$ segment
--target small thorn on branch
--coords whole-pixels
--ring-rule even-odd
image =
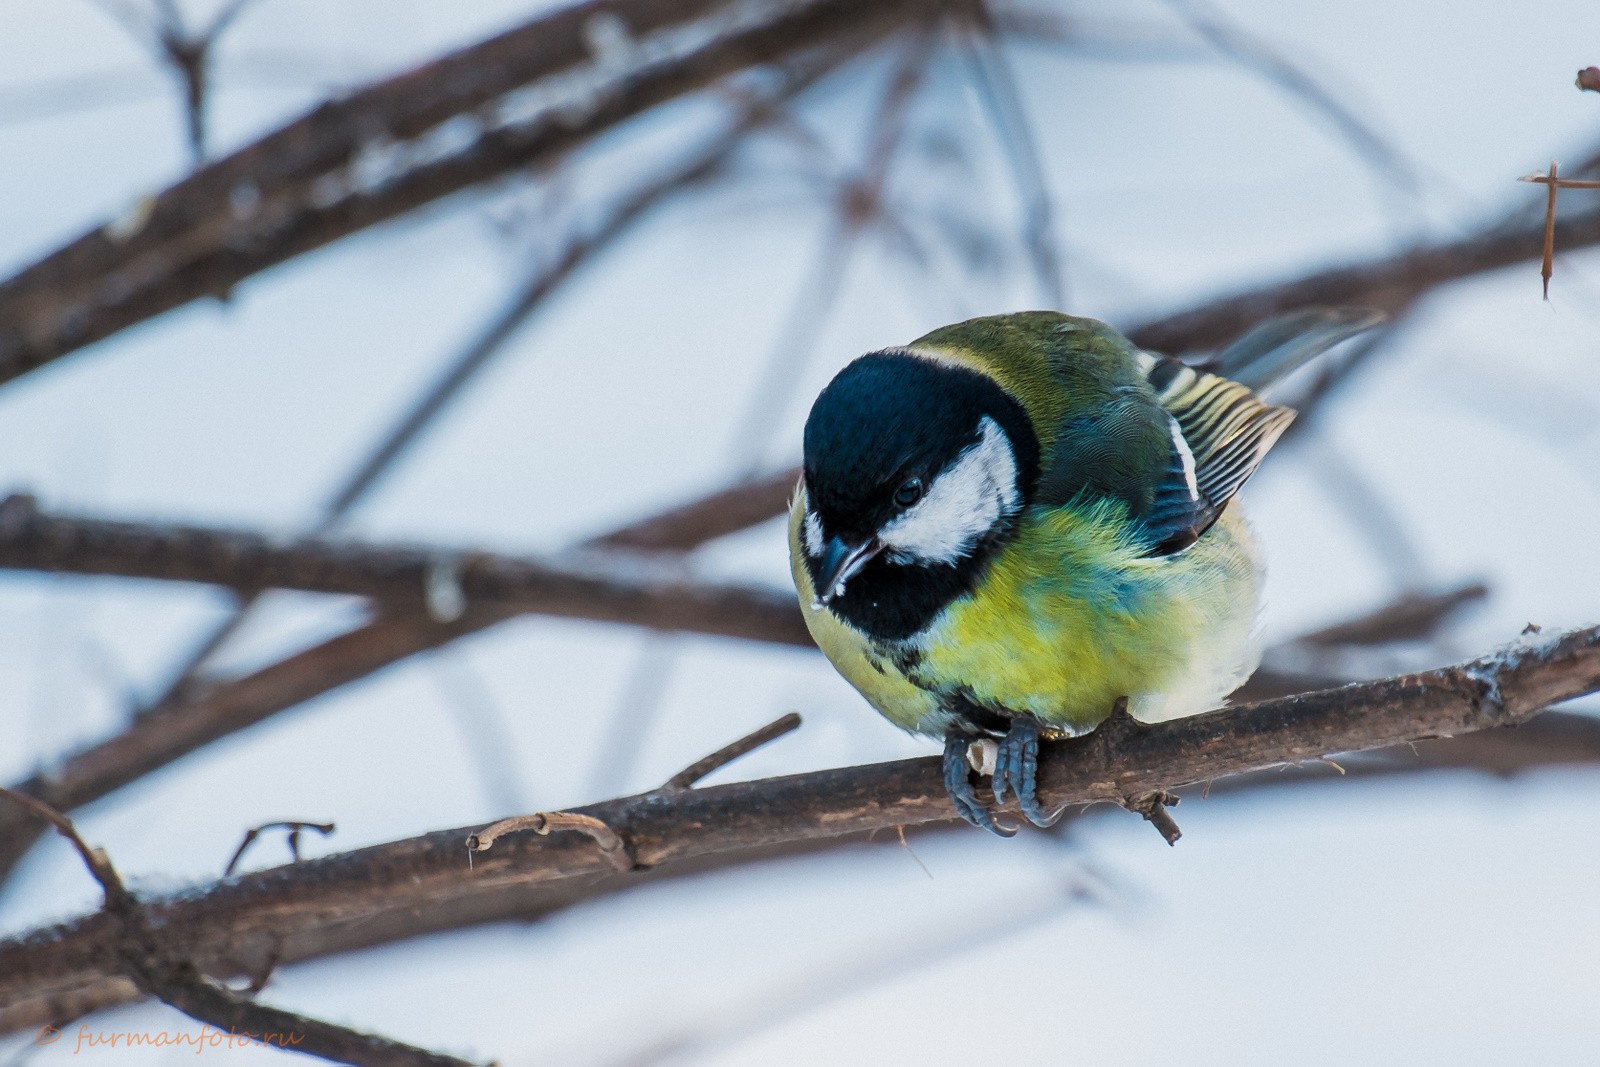
[[[568,830],[582,833],[594,840],[607,860],[619,871],[625,872],[634,869],[635,861],[624,839],[611,827],[600,819],[585,814],[558,811],[537,813],[505,819],[469,836],[466,842],[470,857],[473,853],[488,851],[497,839],[506,834],[530,830],[544,837],[553,831]]]
[[[1556,212],[1558,190],[1562,188],[1585,189],[1600,189],[1600,181],[1591,181],[1560,178],[1558,161],[1552,161],[1546,174],[1535,173],[1521,177],[1520,181],[1543,184],[1547,185],[1547,202],[1544,222],[1541,273],[1543,281],[1543,299],[1548,302],[1550,281],[1553,275],[1553,264]]]
[[[1552,159],[1548,175],[1546,217],[1545,215],[1541,272],[1543,291],[1543,299],[1548,303],[1550,282],[1553,274],[1554,232],[1556,217],[1556,206],[1558,191],[1558,163]]]
[[[315,830],[325,837],[336,831],[335,823],[322,823],[300,820],[288,820],[265,823],[247,830],[241,842],[226,865],[223,877],[231,877],[245,854],[256,840],[265,832],[276,829],[287,830],[286,842],[294,864],[301,861],[299,846],[301,832],[308,829]]]
[[[1167,809],[1178,804],[1181,798],[1167,790],[1157,790],[1124,800],[1124,807],[1141,815],[1154,826],[1170,846],[1174,846],[1182,835],[1181,830]]]

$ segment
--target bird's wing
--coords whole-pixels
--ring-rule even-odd
[[[1205,532],[1295,417],[1290,408],[1267,404],[1242,384],[1217,375],[1196,370],[1175,359],[1140,352],[1137,362],[1170,420],[1172,445],[1166,470],[1143,521],[1155,545],[1154,554],[1169,554],[1186,548]]]
[[[1140,351],[1134,360],[1171,421],[1173,449],[1143,521],[1159,555],[1183,550],[1207,530],[1294,418],[1293,410],[1263,402],[1251,389],[1265,387],[1337,344],[1378,324],[1383,316],[1362,309],[1314,308],[1275,317],[1258,325],[1205,364],[1194,368],[1174,359]]]

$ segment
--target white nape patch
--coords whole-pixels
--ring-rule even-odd
[[[979,540],[1003,519],[1017,512],[1020,502],[1015,457],[1005,433],[992,418],[985,416],[980,423],[980,438],[934,479],[924,498],[878,531],[890,559],[902,563],[954,563],[970,554]]]
[[[1169,414],[1169,429],[1173,443],[1179,455],[1191,501],[1198,502],[1200,498],[1197,482],[1196,463],[1192,450],[1183,435],[1180,425],[1176,419]]]
[[[821,557],[824,547],[822,528],[820,519],[808,504],[805,509],[803,523],[803,536],[804,546],[808,555],[812,557]]]

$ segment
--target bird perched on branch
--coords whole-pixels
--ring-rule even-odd
[[[973,740],[996,739],[992,791],[998,805],[1012,792],[1028,820],[1049,823],[1034,789],[1039,740],[1090,733],[1123,698],[1136,720],[1159,721],[1214,708],[1253,672],[1259,661],[1260,556],[1233,497],[1293,418],[1291,409],[1266,404],[1252,392],[1377,321],[1365,312],[1316,310],[1269,320],[1217,356],[1215,373],[1143,351],[1099,321],[1043,311],[979,318],[938,329],[909,345],[864,355],[844,368],[816,399],[804,430],[804,474],[790,510],[791,565],[807,626],[836,668],[890,721],[907,730],[944,739],[945,787],[965,820],[1002,834],[971,781],[968,756]]]

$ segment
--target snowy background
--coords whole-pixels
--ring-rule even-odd
[[[712,1063],[1497,1063],[1583,1061],[1600,1041],[1600,848],[1591,829],[1600,770],[1568,768],[1501,781],[1466,772],[1220,796],[1179,809],[1185,839],[1171,850],[1137,817],[1107,810],[1058,838],[955,833],[828,854],[645,889],[524,925],[495,926],[283,970],[266,999],[429,1047],[511,1064]],[[1128,326],[1216,294],[1429,239],[1454,238],[1543,191],[1513,179],[1596,148],[1600,98],[1572,88],[1573,71],[1600,62],[1600,8],[1592,2],[1289,5],[1228,0],[1226,14],[1316,76],[1405,155],[1415,189],[1375,171],[1314,108],[1209,48],[1167,4],[1066,3],[1061,10],[1163,42],[1110,51],[1010,45],[1050,181],[1072,311]],[[1015,240],[978,267],[916,268],[888,241],[863,238],[763,441],[742,432],[762,372],[833,224],[801,153],[769,137],[741,163],[741,180],[663,211],[561,291],[346,528],[352,535],[526,552],[554,549],[748,474],[794,463],[808,401],[844,361],[952,320],[1042,303]],[[413,660],[238,734],[80,813],[79,824],[144,889],[215,878],[247,826],[285,816],[338,822],[313,855],[641,789],[789,709],[807,725],[718,776],[754,777],[931,752],[882,721],[813,653],[714,639],[662,639],[614,627],[527,618]],[[497,305],[540,250],[540,189],[522,181],[470,193],[250,279],[228,303],[195,303],[0,388],[0,492],[30,490],[46,508],[293,532],[309,527],[347,468]],[[1600,597],[1600,256],[1562,256],[1547,304],[1533,262],[1438,291],[1303,438],[1276,452],[1244,494],[1270,556],[1269,639],[1374,608],[1401,589],[1483,579],[1493,592],[1433,656],[1481,652],[1522,630],[1594,622]],[[0,274],[9,274],[183,175],[188,165],[175,93],[140,42],[92,2],[0,0]],[[119,726],[133,693],[148,698],[227,602],[203,587],[6,573],[0,577],[0,778],[10,781]],[[327,97],[526,19],[538,4],[408,0],[259,0],[225,39],[218,57],[213,151],[230,152]],[[1015,234],[1019,207],[961,62],[937,62],[912,111],[911,156],[890,182],[890,200]],[[38,846],[0,898],[0,933],[94,908],[99,893],[61,841]],[[352,624],[355,603],[278,593],[227,659],[246,670]],[[859,156],[889,57],[858,62],[805,97],[801,115],[840,159]],[[575,196],[642,165],[706,117],[687,104],[653,114],[572,161]],[[786,583],[783,529],[775,521],[699,553],[704,575]],[[1322,470],[1332,462],[1352,468],[1395,518],[1425,570],[1373,539]],[[657,666],[662,698],[632,760],[618,764],[605,739],[642,661]],[[106,1031],[198,1028],[159,1004],[94,1017]],[[11,1038],[0,1049],[35,1066],[94,1058]],[[939,147],[938,130],[958,131],[966,161]],[[279,862],[281,844],[265,842],[252,862]]]

